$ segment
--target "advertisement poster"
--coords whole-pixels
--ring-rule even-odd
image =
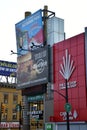
[[[48,47],[43,47],[45,48],[38,48],[37,50],[27,53],[27,54],[20,57],[18,57],[18,63],[17,78],[17,88],[26,88],[32,86],[39,85],[45,83],[49,82],[48,81]]]
[[[16,31],[16,36],[17,48],[17,52],[18,56],[27,54],[28,52],[29,51],[37,49],[38,47],[43,45],[43,33],[42,18],[42,12],[43,11],[39,10],[33,14],[29,16],[25,19],[21,21],[15,25]]]
[[[5,76],[9,76],[16,77],[17,63],[13,62],[3,61],[0,60],[0,75]]]

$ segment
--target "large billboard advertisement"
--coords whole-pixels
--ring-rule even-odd
[[[45,83],[49,82],[48,81],[48,47],[43,47],[45,48],[38,48],[37,50],[33,51],[30,52],[25,55],[24,55],[20,57],[18,57],[18,62],[17,77],[17,88],[22,88],[20,89],[33,86],[38,85]]]
[[[36,49],[38,47],[43,45],[43,31],[42,16],[42,12],[43,11],[39,10],[38,11],[31,15],[26,18],[15,25],[16,30],[16,34],[17,48],[17,52],[19,55],[17,56],[23,55],[28,53],[28,51]]]
[[[54,118],[53,116],[54,121],[63,122],[67,120],[67,111],[68,110],[69,115],[69,120],[72,121],[87,121],[87,115],[86,117],[87,109],[87,97],[86,78],[85,61],[85,51],[84,53],[85,47],[85,40],[84,33],[83,33],[69,39],[67,39],[54,45],[53,49],[54,55],[54,93]],[[66,111],[66,98],[68,98],[68,102],[70,106],[70,107],[69,111],[67,106],[67,110]],[[66,97],[66,79],[67,79],[68,97]]]
[[[42,48],[43,46],[43,29],[42,14],[42,10],[38,10],[38,11],[29,16],[15,25],[16,31],[17,50],[18,57],[17,58],[18,67],[17,70],[17,88],[24,88],[37,85],[40,84],[46,83],[48,79],[48,55],[47,48]]]
[[[0,75],[5,76],[9,76],[16,77],[17,65],[17,63],[13,62],[4,61],[0,60]]]

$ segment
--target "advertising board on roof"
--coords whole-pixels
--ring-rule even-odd
[[[40,84],[45,83],[47,82],[48,78],[48,55],[47,48],[42,48],[43,46],[43,29],[42,14],[42,10],[38,10],[38,11],[29,16],[15,25],[16,31],[17,50],[18,57],[17,58],[18,67],[17,70],[17,88],[24,88]]]
[[[16,31],[16,36],[17,48],[17,52],[20,56],[20,54],[23,55],[27,54],[28,52],[28,50],[33,50],[37,48],[38,47],[43,45],[43,31],[42,16],[42,12],[43,11],[39,10],[38,11],[29,16],[15,25]]]
[[[5,76],[9,76],[16,77],[17,63],[13,62],[4,61],[0,60],[0,75]]]

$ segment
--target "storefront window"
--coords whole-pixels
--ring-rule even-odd
[[[43,101],[34,101],[36,102],[31,102],[30,105],[30,119],[31,129],[35,130],[38,129],[42,129],[43,127]]]

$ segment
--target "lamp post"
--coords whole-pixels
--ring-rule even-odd
[[[68,49],[66,49],[65,52],[65,58],[63,55],[63,64],[60,64],[61,70],[59,71],[62,76],[65,80],[65,84],[66,94],[66,104],[65,109],[66,107],[67,122],[67,130],[70,130],[69,119],[69,112],[71,109],[70,108],[70,104],[68,102],[68,87],[67,83],[69,80],[72,74],[75,69],[74,63],[72,59],[71,61],[71,56],[68,52]],[[69,111],[68,109],[69,107]]]
[[[68,103],[68,90],[67,83],[67,79],[65,79],[66,91],[66,103]],[[70,112],[66,111],[67,117],[67,130],[70,130],[69,119],[69,113]]]
[[[67,83],[67,79],[65,80],[66,90],[66,95],[64,95],[58,91],[53,89],[51,89],[51,91],[56,92],[61,96],[64,98],[65,98],[66,104],[68,104],[68,90]],[[66,114],[67,118],[66,121],[67,119],[67,130],[70,130],[69,119],[69,111],[66,110]]]

